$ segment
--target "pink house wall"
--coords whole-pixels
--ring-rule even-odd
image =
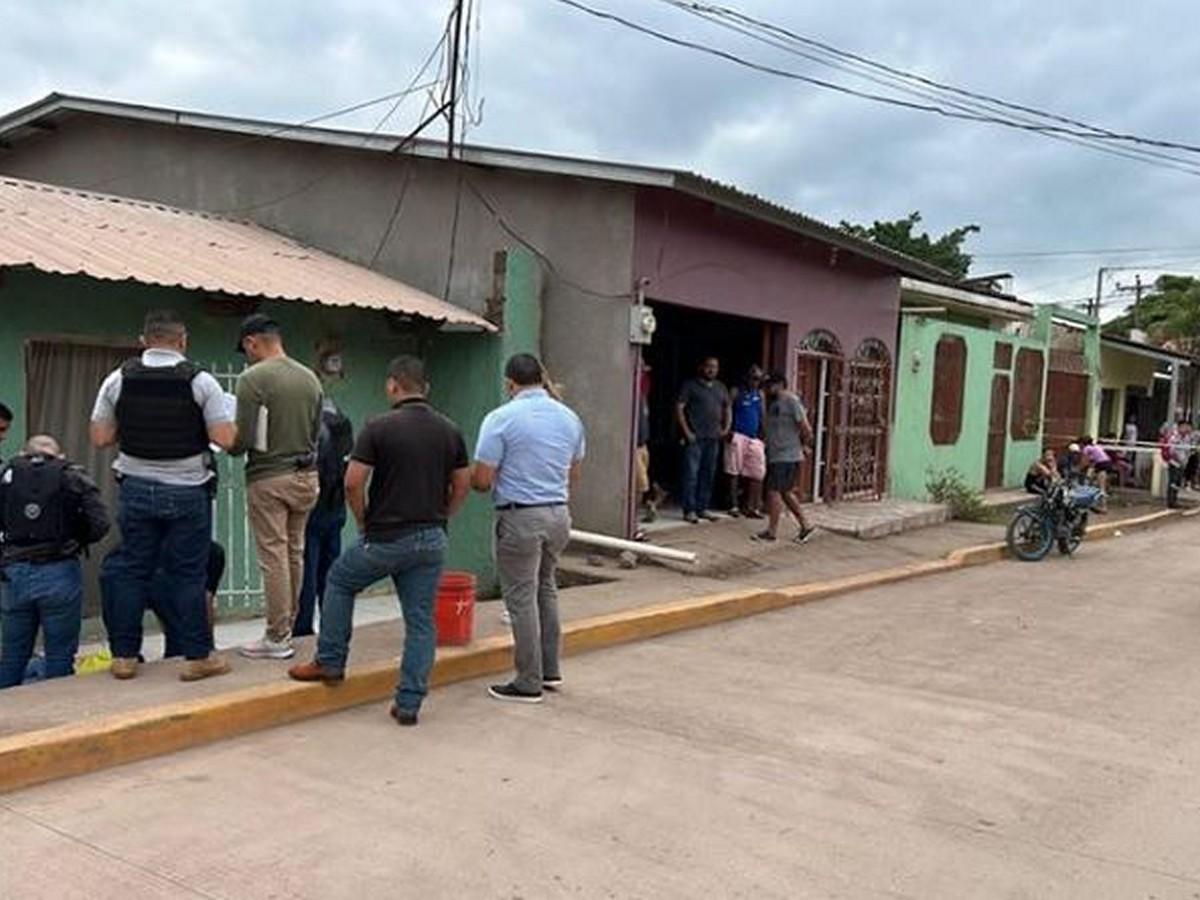
[[[634,243],[634,276],[648,279],[648,299],[768,320],[787,326],[786,346],[790,352],[813,329],[826,329],[836,335],[846,356],[853,356],[861,342],[872,337],[884,343],[894,359],[900,292],[898,274],[841,252],[832,263],[829,245],[718,207],[708,202],[654,189],[642,189],[637,195]]]

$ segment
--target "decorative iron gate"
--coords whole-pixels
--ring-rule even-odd
[[[891,370],[886,348],[872,344],[861,347],[857,358],[849,362],[844,382],[843,413],[840,425],[835,428],[839,441],[832,498],[836,500],[880,499],[886,492],[891,389]]]
[[[252,531],[248,524],[243,461],[220,452],[217,456],[218,488],[214,508],[214,538],[224,546],[226,554],[226,570],[218,595],[218,614],[261,614],[263,607],[263,588]],[[225,391],[232,393],[238,376],[242,370],[214,365],[208,369]]]
[[[846,500],[879,499],[886,493],[891,391],[891,362],[886,346],[875,340],[864,341],[853,360],[846,360],[833,336],[816,331],[803,342],[796,355],[796,390],[807,409],[814,434],[814,445],[801,470],[800,486],[803,499]]]

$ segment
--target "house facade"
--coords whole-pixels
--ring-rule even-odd
[[[669,416],[676,388],[706,354],[722,358],[726,380],[735,380],[752,361],[786,372],[805,396],[819,426],[819,453],[805,475],[806,491],[833,499],[878,495],[886,491],[893,366],[901,274],[939,280],[941,271],[726,186],[684,172],[485,148],[466,148],[452,161],[441,144],[168,110],[55,95],[0,119],[0,172],[85,188],[97,188],[250,220],[380,272],[476,313],[487,312],[497,251],[524,250],[536,257],[540,268],[538,341],[545,363],[589,428],[589,455],[573,506],[580,526],[613,534],[630,532],[636,503],[632,487],[635,414],[640,373],[651,367],[655,474],[670,490],[679,448]],[[632,333],[632,317],[644,301],[660,323],[650,343]]]
[[[1046,446],[1060,448],[1095,426],[1100,360],[1098,322],[1049,304],[1039,308],[1007,296],[905,279],[897,363],[896,421],[892,444],[891,493],[902,498],[926,499],[928,480],[953,469],[975,491],[1021,485],[1026,471]]]
[[[6,457],[31,433],[50,433],[58,438],[72,458],[89,469],[110,504],[115,500],[111,452],[92,449],[86,432],[93,402],[102,377],[140,351],[138,336],[146,311],[165,307],[179,311],[189,328],[189,354],[230,391],[245,362],[233,349],[240,317],[257,310],[280,321],[289,353],[321,374],[325,389],[357,426],[388,407],[383,385],[389,360],[401,352],[419,353],[428,361],[434,403],[459,422],[476,423],[502,399],[500,375],[504,357],[517,350],[537,349],[539,273],[531,255],[518,250],[495,259],[491,313],[504,327],[383,277],[261,229],[108,195],[90,195],[49,185],[0,177],[0,397],[16,413]],[[242,462],[218,456],[219,486],[215,506],[215,536],[227,549],[228,569],[219,599],[223,613],[257,613],[261,602],[261,585],[252,540],[246,524]],[[451,529],[450,565],[475,572],[486,586],[493,580],[490,540],[492,517],[485,500],[475,497]],[[89,612],[95,612],[95,566],[117,538],[115,534],[89,559]]]

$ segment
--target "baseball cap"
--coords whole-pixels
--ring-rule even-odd
[[[278,334],[280,330],[279,324],[269,316],[261,313],[256,313],[246,317],[241,324],[236,347],[236,352],[243,352],[242,343],[245,338],[256,335],[270,333]]]

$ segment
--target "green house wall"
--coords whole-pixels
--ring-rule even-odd
[[[958,471],[968,485],[982,491],[985,481],[992,379],[999,371],[994,366],[994,349],[997,341],[1012,344],[1014,362],[1019,349],[1027,347],[1043,353],[1043,392],[1048,358],[1045,340],[1016,337],[982,327],[911,315],[903,319],[896,365],[896,413],[891,446],[891,495],[911,499],[927,499],[926,483],[931,473],[952,468]],[[935,445],[930,435],[935,349],[943,334],[962,337],[967,347],[961,431],[955,444]],[[1041,428],[1031,440],[1012,440],[1011,430],[1012,374],[1010,365],[1010,397],[1007,411],[1004,486],[1021,485],[1026,470],[1041,449]]]
[[[318,344],[337,340],[344,360],[344,377],[326,381],[326,389],[356,426],[387,408],[384,386],[387,364],[397,353],[410,352],[424,356],[431,376],[431,401],[461,427],[471,450],[483,415],[504,400],[501,373],[508,352],[539,350],[541,285],[536,265],[529,254],[509,252],[502,271],[505,327],[501,334],[449,333],[386,313],[295,302],[264,301],[255,307],[280,321],[289,353],[306,364],[315,365]],[[13,409],[16,419],[2,454],[11,456],[27,436],[25,346],[32,339],[55,339],[88,343],[135,344],[145,312],[157,308],[173,308],[182,314],[189,327],[189,357],[219,373],[236,373],[245,363],[234,350],[238,320],[248,310],[245,304],[181,289],[95,280],[80,276],[55,276],[24,270],[0,272],[0,399]],[[472,497],[463,513],[451,523],[449,566],[475,572],[485,592],[495,584],[491,547],[492,512],[485,497]],[[226,544],[239,540],[244,533],[244,519],[226,508],[239,502],[222,494],[216,516],[217,538]],[[226,480],[241,485],[241,461],[225,460],[221,465]],[[242,588],[258,578],[252,573],[230,572],[225,587]],[[222,609],[244,614],[256,611],[257,602],[222,601]],[[348,525],[346,539],[353,539],[353,525]]]

